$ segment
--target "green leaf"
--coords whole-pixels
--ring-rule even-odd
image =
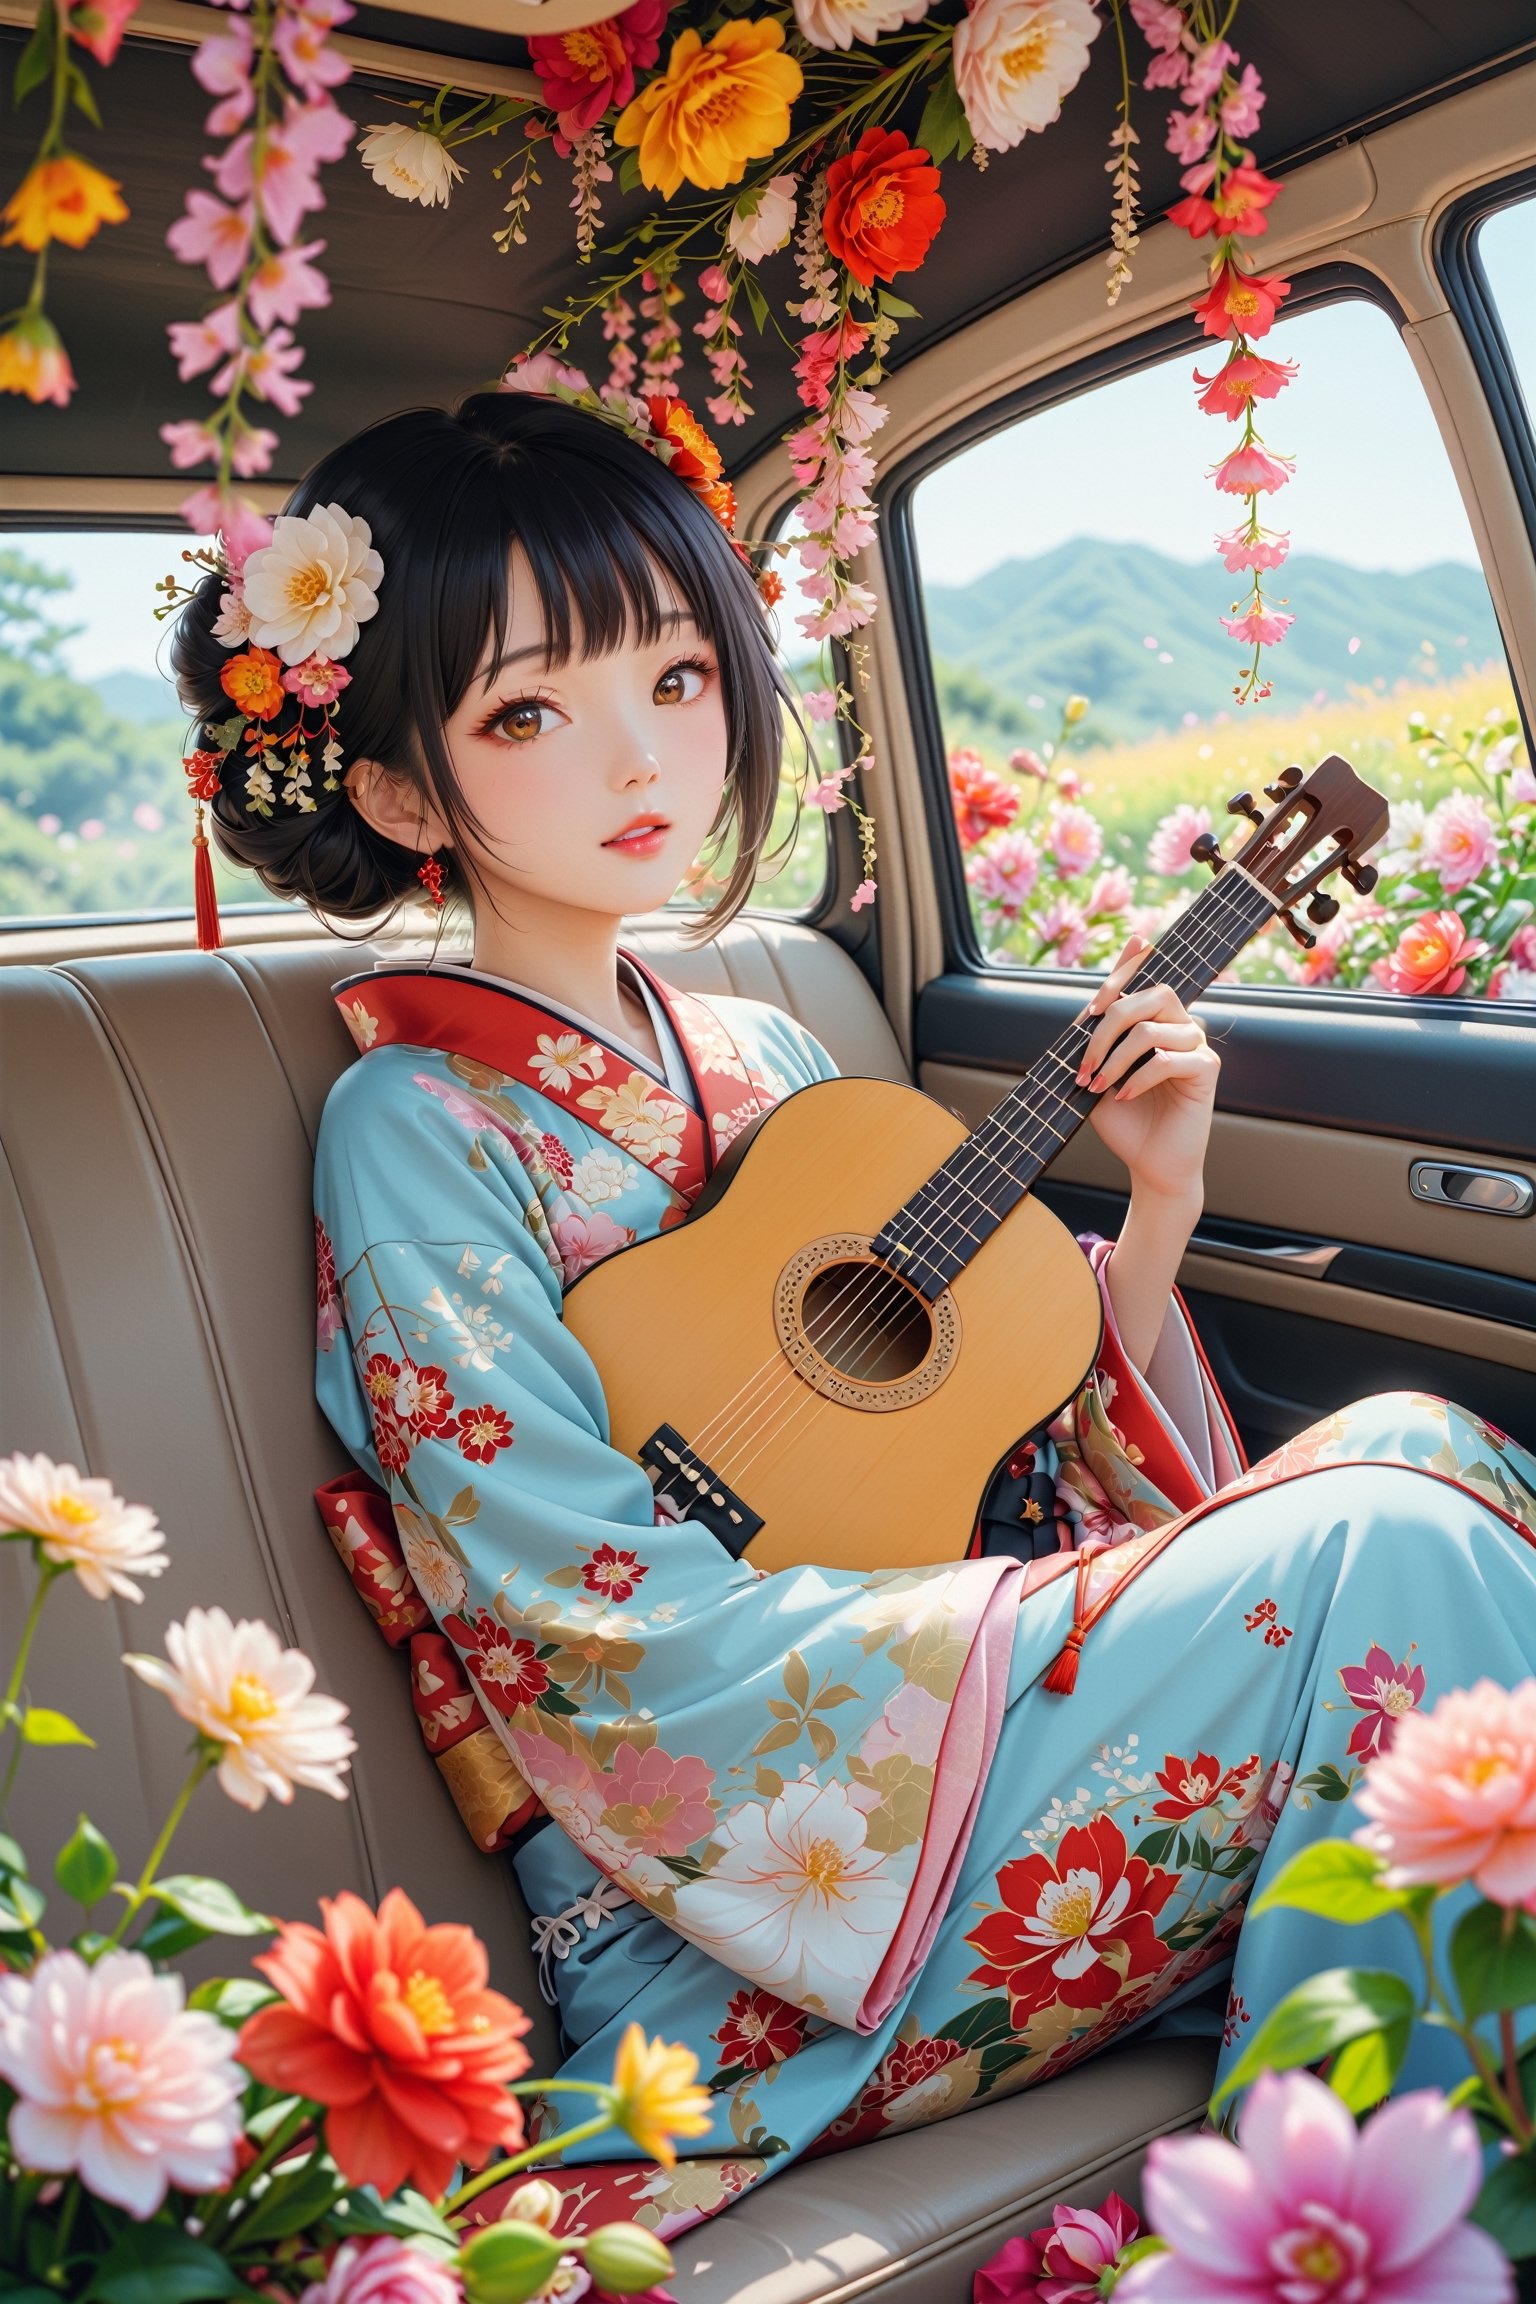
[[[13,89],[13,103],[19,106],[32,89],[42,83],[50,74],[53,61],[53,42],[59,13],[54,7],[46,6],[39,10],[37,23],[17,64]]]
[[[956,151],[965,120],[953,74],[946,71],[931,89],[919,121],[915,142],[926,150],[936,166]]]
[[[410,2190],[395,2195],[386,2206],[372,2186],[351,2192],[331,2213],[332,2226],[346,2235],[396,2233],[426,2244],[430,2252],[456,2253],[461,2236],[450,2227],[424,2197]]]
[[[1536,2169],[1529,2154],[1503,2159],[1485,2182],[1472,2213],[1472,2221],[1490,2233],[1511,2260],[1519,2261],[1536,2255]]]
[[[41,1746],[80,1745],[94,1747],[94,1740],[63,1713],[44,1707],[28,1707],[22,1718],[20,1732],[25,1743]]]
[[[751,315],[760,334],[769,322],[769,307],[765,294],[750,270],[744,270],[742,277],[742,285]]]
[[[1137,1845],[1135,1853],[1152,1865],[1160,1865],[1179,1836],[1177,1825],[1167,1825],[1148,1834]]]
[[[55,1860],[54,1877],[65,1893],[88,1908],[105,1895],[111,1886],[117,1871],[116,1855],[110,1844],[82,1813],[74,1832]]]
[[[906,319],[919,317],[918,308],[891,293],[883,288],[879,293],[879,304],[881,312],[892,318]]]
[[[1272,1909],[1290,1908],[1307,1912],[1347,1925],[1361,1924],[1411,1907],[1417,1892],[1387,1889],[1380,1885],[1381,1860],[1352,1841],[1328,1839],[1305,1847],[1291,1859],[1271,1886],[1251,1907],[1252,1918]]]
[[[94,93],[84,71],[76,64],[72,64],[69,73],[70,93],[76,106],[96,128],[100,128],[102,124]]]
[[[641,187],[639,151],[635,148],[626,149],[620,161],[618,171],[618,184],[621,192],[633,191]]]
[[[1451,1939],[1450,1958],[1466,2021],[1473,2024],[1484,2014],[1517,2008],[1536,2000],[1536,1925],[1516,1907],[1505,1910],[1482,1900],[1465,1913],[1456,1926]]]
[[[140,1952],[153,1961],[168,1961],[209,1939],[210,1931],[170,1910],[155,1910],[132,1941],[130,1948]]]
[[[1344,2045],[1330,2063],[1326,2076],[1329,2086],[1357,2115],[1370,2109],[1388,2095],[1407,2052],[1412,2030],[1412,2016],[1376,2031],[1364,2034]]]
[[[1212,2110],[1267,2069],[1280,2071],[1320,2062],[1355,2039],[1414,2020],[1418,2004],[1407,1982],[1392,1972],[1338,1968],[1317,1974],[1279,2002],[1211,2101]]]
[[[172,1911],[211,1934],[246,1936],[271,1932],[278,1923],[266,1915],[252,1912],[224,1882],[191,1874],[162,1877],[151,1884],[150,1893]]]
[[[277,2176],[233,2229],[233,2244],[241,2249],[256,2242],[267,2244],[303,2231],[327,2213],[349,2188],[325,2155],[316,2155],[289,2176]]]
[[[34,1884],[16,1874],[0,1881],[0,1932],[26,1931],[37,1926],[46,1908],[46,1896]]]
[[[258,2008],[268,2004],[277,1997],[272,1988],[254,1978],[212,1978],[197,1986],[188,1996],[188,2006],[213,2014],[231,2027],[237,2028]]]
[[[0,1831],[0,1874],[12,1874],[27,1878],[28,1866],[25,1852],[19,1843],[9,1834]]]
[[[83,2295],[82,2304],[209,2304],[209,2300],[251,2297],[253,2293],[217,2251],[168,2224],[130,2224],[119,2233]]]
[[[1323,1801],[1333,1803],[1343,1802],[1350,1797],[1352,1785],[1333,1763],[1326,1763],[1302,1779],[1296,1789],[1310,1792]]]

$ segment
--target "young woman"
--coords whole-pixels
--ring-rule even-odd
[[[1355,1826],[1345,1794],[1406,1709],[1485,1674],[1513,1684],[1536,1663],[1531,1576],[1536,1464],[1468,1412],[1400,1394],[1340,1411],[1250,1472],[1171,1284],[1198,1209],[1217,1059],[1171,991],[1127,996],[1134,946],[1093,998],[1094,1126],[1131,1172],[1131,1209],[1118,1244],[1087,1247],[1104,1303],[1105,1343],[1079,1399],[1011,1460],[1013,1529],[994,1511],[968,1559],[903,1573],[757,1572],[697,1523],[660,1516],[643,1468],[611,1447],[596,1370],[561,1319],[562,1290],[601,1257],[683,1219],[719,1150],[758,1110],[835,1069],[811,1034],[767,1004],[677,994],[619,944],[623,918],[664,902],[711,833],[733,832],[736,858],[715,926],[745,899],[773,812],[785,701],[762,602],[720,519],[706,464],[551,398],[507,392],[380,423],[322,461],[267,544],[200,589],[176,643],[182,686],[218,748],[197,756],[222,849],[331,920],[361,920],[437,882],[471,907],[474,957],[356,975],[337,994],[362,1054],[332,1090],[319,1143],[320,1399],[347,1449],[394,1507],[370,1526],[359,1482],[340,1483],[342,1547],[390,1638],[414,1643],[413,1697],[482,1845],[510,1845],[576,2079],[606,2079],[628,2022],[691,2046],[713,2088],[714,2119],[679,2168],[583,2167],[583,2215],[634,2208],[673,2232],[800,2156],[931,2119],[1047,2077],[1234,1969],[1224,2024],[1228,2060],[1301,1975],[1374,1949],[1298,1914],[1240,1923],[1249,1894],[1309,1837]]]

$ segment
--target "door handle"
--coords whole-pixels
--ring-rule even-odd
[[[1190,1250],[1229,1261],[1275,1270],[1298,1272],[1315,1279],[1326,1279],[1333,1261],[1342,1253],[1343,1243],[1326,1242],[1308,1246],[1277,1245],[1272,1247],[1255,1247],[1240,1245],[1205,1235],[1197,1229],[1187,1243]]]
[[[1521,1174],[1493,1169],[1420,1160],[1412,1163],[1409,1180],[1411,1193],[1419,1199],[1501,1215],[1518,1217],[1530,1214],[1536,1197],[1531,1181]]]

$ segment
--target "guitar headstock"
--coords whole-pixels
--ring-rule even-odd
[[[1325,881],[1338,871],[1361,893],[1368,893],[1378,878],[1376,868],[1363,860],[1385,835],[1390,817],[1387,799],[1363,782],[1344,759],[1332,754],[1307,775],[1297,766],[1286,767],[1264,793],[1273,804],[1266,814],[1246,791],[1229,800],[1228,812],[1249,818],[1255,827],[1231,860],[1224,856],[1214,835],[1207,833],[1194,843],[1192,854],[1219,873],[1229,862],[1239,865],[1274,898],[1281,919],[1300,944],[1310,947],[1317,940],[1297,922],[1293,908],[1307,898],[1307,918],[1320,926],[1338,914],[1338,899],[1321,891]]]

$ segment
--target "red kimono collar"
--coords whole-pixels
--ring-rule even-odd
[[[701,998],[668,985],[630,950],[622,955],[648,985],[676,1032],[697,1098],[697,1111],[678,1098],[654,1072],[538,1001],[468,971],[405,964],[350,977],[334,988],[338,1007],[360,1051],[391,1045],[421,1046],[469,1058],[560,1103],[652,1171],[692,1205],[720,1153],[743,1127],[776,1101],[758,1067],[750,1064],[713,1009]]]

